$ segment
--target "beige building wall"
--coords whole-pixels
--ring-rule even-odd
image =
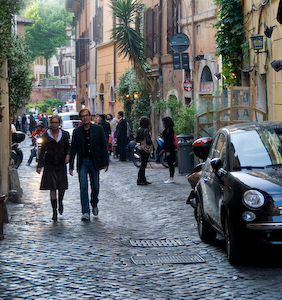
[[[263,7],[260,0],[245,1],[244,2],[244,11],[246,39],[249,41],[250,56],[249,63],[246,67],[251,69],[250,76],[251,80],[250,82],[251,86],[255,92],[255,98],[257,106],[260,108],[264,107],[265,110],[268,110],[268,120],[282,120],[282,100],[281,96],[282,88],[282,71],[277,72],[271,67],[271,62],[275,60],[281,60],[282,58],[281,50],[282,46],[282,25],[278,23],[276,18],[278,8],[279,0],[268,1]],[[262,50],[256,51],[252,47],[251,36],[255,34],[259,34],[263,36],[264,46]],[[272,36],[269,38],[264,34],[265,26],[269,27],[274,26]]]
[[[118,56],[116,53],[114,45],[111,40],[111,32],[114,23],[112,14],[111,10],[109,6],[110,1],[102,0],[104,1],[99,1],[99,5],[103,7],[103,39],[102,43],[97,45],[97,113],[110,113],[116,117],[118,111],[123,110],[123,103],[118,101],[117,102],[116,87],[118,84],[118,80],[125,70],[131,66],[128,60]]]
[[[97,75],[98,83],[98,107],[97,111],[100,113],[110,113],[117,117],[118,110],[123,110],[123,106],[122,102],[117,101],[115,94],[114,96],[116,101],[112,101],[113,97],[112,93],[115,92],[115,88],[118,84],[118,79],[123,73],[126,69],[130,67],[130,64],[128,60],[117,56],[114,60],[114,47],[113,43],[105,43],[102,45],[97,47],[98,50],[97,55],[97,63],[98,77]],[[104,102],[101,101],[100,97],[103,93]],[[116,83],[114,86],[114,77],[116,77]],[[114,69],[114,63],[115,64],[115,71]],[[114,75],[114,70],[116,73]]]

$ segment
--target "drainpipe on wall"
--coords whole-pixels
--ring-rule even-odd
[[[162,0],[160,0],[159,6],[160,4],[159,18],[160,22],[159,23],[159,46],[160,44],[159,49],[159,78],[162,76],[162,64],[161,60],[162,56],[162,8],[163,10],[162,4]],[[161,92],[161,97],[162,95],[162,90]],[[160,84],[160,80],[159,80],[159,84]]]
[[[195,6],[195,0],[191,0],[191,14],[192,12],[191,21],[191,54],[193,61],[193,69],[191,73],[191,80],[193,84],[192,93],[192,102],[194,99],[194,91],[195,87],[194,83],[195,83],[193,74],[194,75],[195,74],[196,66],[196,61],[194,61],[195,55],[195,35],[194,24]]]
[[[114,62],[113,71],[114,75],[113,73],[114,83],[114,98],[116,94],[115,89],[116,91],[116,81],[117,83],[116,78],[116,43],[114,43],[114,54],[113,52],[114,56],[113,58]],[[116,17],[114,15],[113,25],[115,29],[116,27]]]

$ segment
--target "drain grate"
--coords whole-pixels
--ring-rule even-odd
[[[207,262],[199,255],[197,254],[193,255],[183,255],[163,256],[132,256],[131,259],[133,263],[137,265],[156,264],[188,264],[203,263]]]
[[[141,240],[131,240],[129,241],[132,246],[135,247],[162,247],[179,246],[184,246],[185,244],[184,242],[179,239],[169,239],[151,240],[145,240],[139,239]]]

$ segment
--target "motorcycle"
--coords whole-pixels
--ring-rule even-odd
[[[36,140],[36,147],[35,145],[36,149],[36,162],[38,162],[41,150],[42,142],[43,141],[42,137],[39,136]]]
[[[12,137],[11,156],[11,162],[13,166],[17,169],[19,167],[23,160],[23,153],[21,149],[20,148],[20,143],[25,139],[25,135],[24,133],[20,131],[17,131],[12,133]]]
[[[160,162],[164,167],[168,168],[168,164],[165,160],[165,157],[164,144],[163,140],[160,136],[157,140],[158,147],[155,156],[155,150],[153,147],[153,152],[150,154],[148,162]],[[134,165],[139,168],[141,164],[141,158],[140,154],[141,148],[139,143],[137,143],[132,150],[133,154],[132,160]],[[177,161],[176,159],[175,165],[177,165]]]
[[[202,172],[202,168],[204,165],[211,145],[212,139],[210,138],[200,138],[196,140],[195,140],[192,145],[192,149],[195,155],[201,159],[201,163],[200,161],[194,168],[187,178],[188,181],[191,186],[192,190],[189,195],[186,203],[191,205],[195,210],[196,206],[196,196],[195,189],[200,179]]]

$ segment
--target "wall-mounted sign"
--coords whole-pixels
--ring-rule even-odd
[[[172,39],[171,37],[170,45],[173,51],[178,52],[176,53],[181,53],[187,50],[190,45],[190,41],[188,37],[188,36],[183,33],[178,33],[174,35],[173,35]]]
[[[192,83],[190,79],[185,79],[183,85],[183,89],[188,92],[190,92],[192,89]]]
[[[174,70],[182,69],[189,70],[189,54],[187,53],[178,54],[180,53],[174,53],[173,56],[173,64]]]

